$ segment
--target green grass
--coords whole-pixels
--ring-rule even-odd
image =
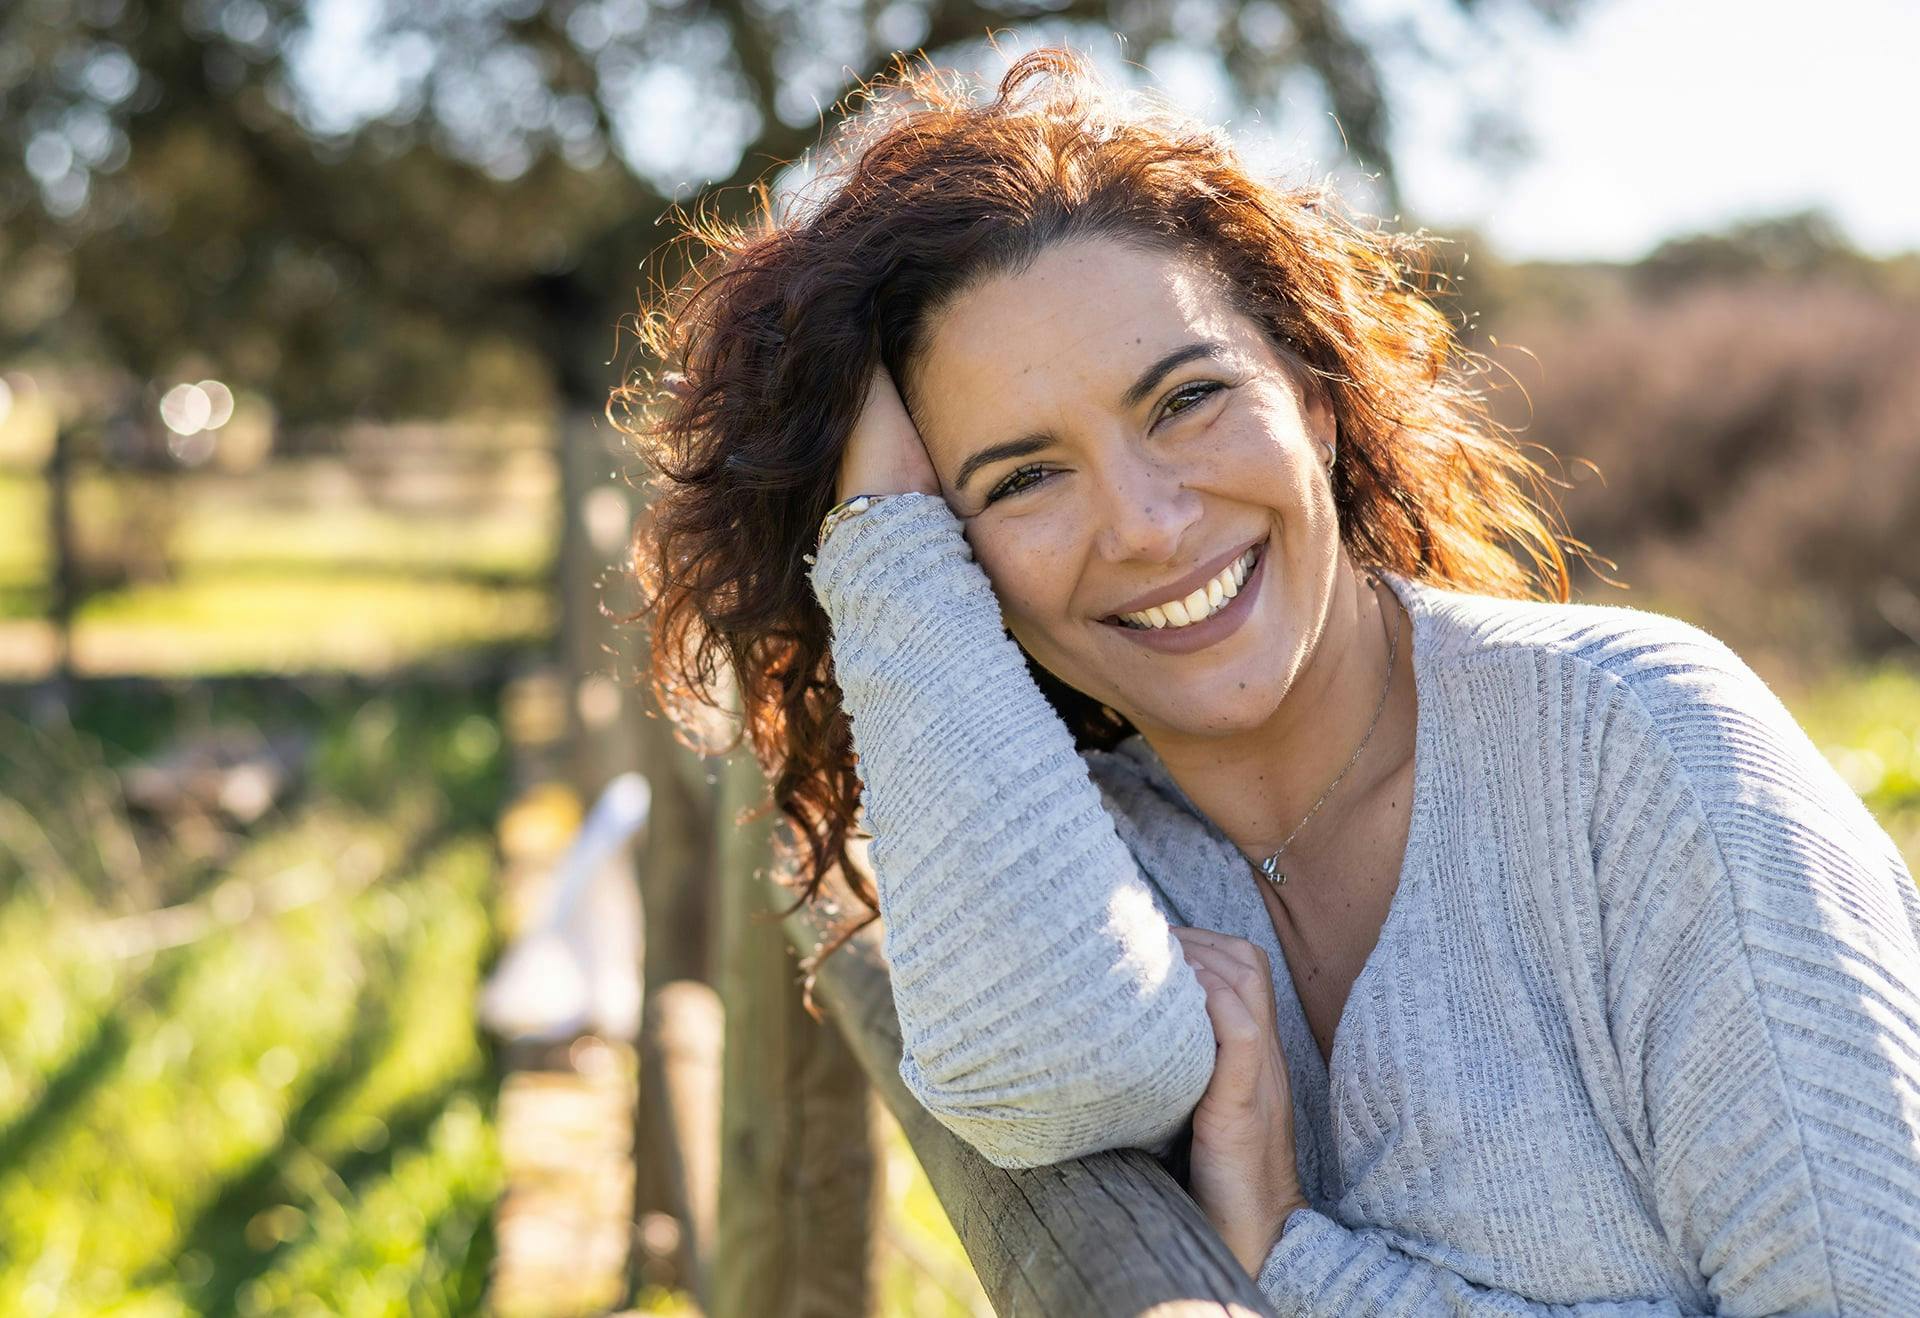
[[[1901,847],[1910,869],[1920,877],[1920,666],[1889,662],[1802,692],[1781,693],[1804,728]]]
[[[0,585],[16,586],[39,581],[44,574],[46,523],[46,503],[45,486],[38,478],[0,471]]]
[[[380,570],[432,574],[466,574],[524,582],[537,581],[545,571],[557,531],[557,508],[521,507],[481,517],[409,514],[367,507],[336,509],[256,509],[231,505],[210,507],[206,514],[183,520],[172,541],[176,560],[185,570],[268,568],[283,570]]]
[[[0,1086],[0,1313],[431,1314],[473,1311],[492,1251],[488,1223],[500,1176],[490,1117],[498,1075],[473,1026],[471,1001],[495,940],[488,908],[494,859],[487,823],[501,788],[499,742],[489,701],[455,694],[407,691],[339,696],[274,712],[319,737],[302,802],[268,821],[197,886],[170,895],[215,918],[194,942],[141,953],[102,935],[139,928],[146,917],[113,888],[48,869],[89,849],[56,818],[37,846],[19,847],[20,819],[0,813],[0,849],[36,867],[0,873],[0,1036],[7,1039]],[[77,712],[77,727],[34,735],[72,740],[74,762],[151,745],[191,712],[153,696],[109,698]],[[32,763],[0,764],[0,799],[33,798]],[[268,696],[219,700],[201,716],[246,717],[271,703]],[[167,843],[145,837],[155,867],[168,868]]]
[[[187,476],[169,482],[130,474],[87,474],[75,483],[73,517],[82,546],[102,547],[97,542],[163,508],[170,558],[183,573],[268,568],[284,571],[385,570],[439,574],[461,573],[530,582],[544,574],[558,536],[558,502],[531,479],[525,496],[473,514],[384,505],[329,492],[326,480],[307,480],[297,465],[251,477]],[[40,477],[0,471],[0,583],[40,580],[46,569],[47,489]]]
[[[882,1275],[880,1313],[908,1318],[967,1318],[992,1311],[953,1228],[896,1122],[890,1120],[884,1122],[887,1177],[885,1208],[891,1233],[910,1242],[919,1264],[890,1249]]]
[[[353,671],[373,673],[476,648],[538,644],[555,624],[550,590],[538,585],[501,586],[458,577],[439,578],[341,570],[330,574],[242,573],[192,574],[173,582],[92,596],[76,615],[76,652],[84,672],[198,675],[245,672]]]
[[[534,469],[506,495],[464,511],[380,504],[358,489],[339,489],[342,471],[311,472],[295,464],[241,480],[214,474],[163,482],[150,477],[87,475],[73,489],[73,519],[80,560],[94,576],[73,620],[77,670],[90,675],[191,675],[260,672],[385,672],[473,649],[526,646],[549,638],[557,621],[548,576],[557,535],[558,502]],[[41,622],[52,604],[46,541],[46,489],[38,478],[0,472],[0,679],[32,678],[53,661]]]

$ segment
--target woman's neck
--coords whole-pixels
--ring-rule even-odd
[[[1372,796],[1372,788],[1403,770],[1414,753],[1417,706],[1413,677],[1412,621],[1386,582],[1371,590],[1358,574],[1342,574],[1326,629],[1311,658],[1271,718],[1260,727],[1227,737],[1173,738],[1142,733],[1184,795],[1246,855],[1257,860],[1274,852],[1325,798],[1288,850],[1314,850],[1314,838],[1338,834],[1337,821],[1347,820]],[[1390,648],[1395,651],[1393,679],[1382,704]],[[1377,709],[1379,721],[1367,735]]]

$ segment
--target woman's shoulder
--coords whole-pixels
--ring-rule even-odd
[[[1461,661],[1492,653],[1532,650],[1562,656],[1607,676],[1634,684],[1678,670],[1705,669],[1747,681],[1759,681],[1733,650],[1705,628],[1665,613],[1624,604],[1543,601],[1492,596],[1388,575],[1415,620],[1416,638],[1427,643],[1426,659],[1435,662]]]
[[[1829,797],[1839,781],[1774,690],[1730,646],[1701,626],[1658,611],[1616,604],[1566,603],[1498,598],[1423,584],[1397,583],[1431,646],[1424,661],[1432,672],[1523,652],[1542,662],[1512,666],[1516,686],[1502,695],[1538,706],[1560,734],[1588,745],[1603,772],[1610,763],[1630,773],[1646,770],[1650,756],[1667,757],[1708,798],[1738,796],[1754,774],[1775,772],[1789,762],[1802,780]]]
[[[1755,823],[1757,809],[1780,827],[1795,819],[1822,830],[1846,829],[1883,857],[1897,855],[1892,843],[1768,683],[1727,644],[1699,625],[1656,611],[1619,605],[1509,600],[1418,584],[1411,589],[1435,639],[1435,666],[1519,647],[1551,658],[1551,664],[1521,666],[1530,689],[1507,693],[1551,711],[1560,734],[1586,748],[1603,797],[1611,784],[1667,785],[1696,799],[1718,833]],[[1548,684],[1535,681],[1549,667],[1556,679]]]
[[[1397,578],[1392,582],[1415,620],[1416,663],[1429,673],[1521,654],[1546,662],[1518,666],[1521,677],[1553,671],[1558,696],[1536,682],[1531,691],[1513,691],[1512,697],[1566,705],[1568,714],[1622,701],[1642,708],[1650,721],[1662,729],[1735,709],[1780,728],[1799,729],[1771,688],[1730,646],[1700,625],[1658,611],[1629,605],[1502,598]],[[1569,702],[1565,693],[1572,687],[1582,698]]]

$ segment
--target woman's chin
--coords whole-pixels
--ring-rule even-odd
[[[1231,693],[1212,700],[1198,693],[1174,703],[1166,699],[1167,692],[1157,693],[1151,701],[1142,701],[1133,713],[1118,705],[1114,705],[1150,740],[1159,737],[1202,739],[1228,737],[1255,731],[1270,722],[1275,702],[1253,698],[1253,689],[1242,681],[1232,683]]]

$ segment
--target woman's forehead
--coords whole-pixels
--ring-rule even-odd
[[[963,290],[934,317],[920,359],[914,363],[916,414],[925,423],[930,446],[946,428],[953,408],[965,409],[964,426],[971,430],[987,420],[981,413],[1018,412],[1047,407],[1124,406],[1127,389],[1151,363],[1188,344],[1211,341],[1237,356],[1245,356],[1258,330],[1234,309],[1217,280],[1196,263],[1174,254],[1143,250],[1110,241],[1062,243],[1045,250],[1023,271],[986,278]]]
[[[969,285],[936,314],[928,337],[927,364],[935,369],[984,361],[1004,366],[1007,358],[1035,347],[1117,348],[1133,339],[1197,329],[1229,309],[1225,292],[1205,269],[1186,257],[1107,240],[1078,240],[1050,245],[1021,270],[984,277]]]

